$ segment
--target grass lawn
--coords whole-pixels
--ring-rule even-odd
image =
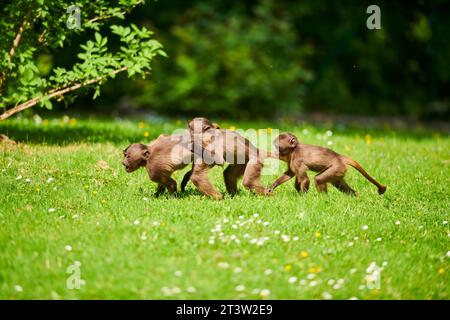
[[[297,194],[291,181],[276,189],[273,196],[263,197],[251,194],[240,185],[240,193],[234,198],[227,196],[219,202],[205,198],[189,182],[186,193],[174,197],[166,194],[157,199],[152,196],[156,189],[143,169],[128,175],[121,166],[122,151],[129,142],[148,142],[162,133],[171,133],[175,128],[185,127],[185,121],[159,122],[144,122],[116,119],[66,119],[54,118],[37,125],[34,120],[12,119],[0,123],[0,131],[18,143],[0,143],[0,298],[5,299],[250,299],[450,299],[450,228],[448,224],[450,210],[450,140],[448,135],[423,131],[403,132],[325,125],[319,128],[308,125],[270,124],[274,128],[295,133],[304,142],[327,146],[329,140],[334,150],[351,156],[363,165],[369,173],[389,188],[384,196],[377,195],[376,188],[353,169],[349,168],[348,181],[359,193],[360,197],[348,197],[331,188],[327,195],[320,195],[313,189],[305,197]],[[250,123],[228,122],[222,127],[267,128],[269,123]],[[212,169],[211,180],[225,194],[221,167]],[[86,282],[78,289],[70,289],[70,284],[77,284],[74,265],[79,266],[80,278]],[[265,174],[263,181],[266,186],[278,176]],[[176,180],[180,183],[186,169],[176,174]]]

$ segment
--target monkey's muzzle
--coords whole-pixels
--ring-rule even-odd
[[[125,168],[126,172],[130,173],[131,172],[131,168],[129,167],[125,161],[123,161],[122,164]]]

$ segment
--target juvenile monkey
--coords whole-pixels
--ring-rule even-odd
[[[172,173],[177,170],[184,168],[188,164],[192,162],[191,144],[188,134],[179,134],[177,135],[161,135],[149,145],[146,145],[137,143],[129,145],[123,152],[125,158],[122,163],[125,167],[125,170],[129,173],[133,172],[141,167],[145,167],[148,173],[150,179],[158,184],[157,191],[155,196],[158,196],[167,189],[171,194],[177,191],[177,182],[171,178]],[[190,176],[191,170],[185,174],[183,181],[187,180],[184,186],[182,183],[182,192]]]
[[[213,164],[223,166],[225,162],[222,150],[216,150],[214,142],[215,138],[215,135],[211,133],[210,129],[220,129],[219,124],[213,123],[208,119],[203,117],[197,117],[188,122],[188,127],[192,142],[192,151],[199,156],[201,156],[203,160],[209,164]]]
[[[346,156],[337,153],[327,148],[299,143],[295,135],[288,133],[282,133],[274,140],[274,144],[278,151],[279,159],[287,162],[288,166],[288,170],[271,185],[266,192],[270,193],[279,185],[296,176],[295,187],[297,191],[308,192],[310,182],[307,174],[307,170],[311,170],[318,173],[314,179],[316,189],[320,192],[327,192],[327,183],[330,183],[342,192],[352,195],[356,195],[356,192],[348,185],[344,179],[347,169],[347,164],[358,170],[365,178],[378,187],[378,192],[381,196],[386,190],[386,186],[382,185],[368,174],[356,161]]]
[[[208,119],[204,118],[194,118],[199,120],[196,123],[196,127],[199,128],[204,128],[207,130],[211,128],[216,129],[220,129],[219,125],[215,123],[211,123]],[[181,183],[181,191],[183,192],[185,191],[185,187],[189,181],[193,171],[192,169],[185,174]],[[188,124],[189,131],[191,139],[191,141],[194,141],[194,122],[191,120]],[[217,164],[223,163],[224,162],[222,156],[214,154],[216,158],[210,159],[210,163],[213,162]],[[194,152],[193,143],[191,151]],[[198,134],[198,129],[197,132]]]
[[[193,142],[192,149],[195,155],[191,181],[196,185],[199,190],[206,194],[216,195],[220,194],[208,180],[208,170],[215,165],[223,165],[225,161],[229,163],[223,174],[227,191],[231,194],[237,194],[237,180],[243,175],[243,185],[248,189],[256,192],[260,194],[265,194],[265,189],[261,184],[260,179],[265,153],[256,148],[251,142],[243,137],[235,131],[219,129],[217,125],[212,123],[207,118],[195,118],[190,121],[188,126]]]

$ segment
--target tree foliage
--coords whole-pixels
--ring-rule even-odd
[[[109,26],[113,34],[117,36],[122,44],[119,50],[114,52],[108,49],[108,38],[101,34],[103,23],[111,18],[123,19],[125,14],[144,1],[138,0],[102,1],[79,1],[69,4],[77,7],[81,23],[74,28],[68,27],[68,21],[73,24],[77,18],[69,9],[69,5],[63,0],[40,0],[32,1],[21,0],[6,2],[1,13],[0,53],[2,57],[0,67],[0,105],[6,110],[0,117],[4,119],[15,113],[38,104],[49,109],[52,108],[51,98],[61,98],[73,91],[83,87],[94,87],[94,99],[100,94],[100,85],[120,72],[126,72],[129,76],[140,75],[144,77],[151,69],[150,63],[156,55],[165,55],[160,43],[152,38],[152,32],[144,28],[140,28],[133,24],[126,26],[113,24]],[[39,53],[52,50],[63,53],[64,46],[70,42],[70,38],[78,34],[89,35],[90,39],[80,46],[80,51],[71,68],[56,67],[47,75],[40,69],[36,57]]]
[[[311,80],[312,74],[302,63],[307,52],[295,33],[288,10],[276,8],[272,1],[264,1],[251,9],[250,15],[238,10],[222,13],[212,10],[210,5],[200,5],[186,12],[177,24],[171,28],[172,42],[170,60],[159,64],[154,74],[155,83],[149,83],[149,87],[137,101],[143,104],[150,103],[152,108],[164,112],[181,112],[187,114],[218,114],[224,116],[238,116],[247,118],[262,112],[269,115],[293,109],[299,106],[303,97],[306,83]]]

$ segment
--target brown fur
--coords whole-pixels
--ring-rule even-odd
[[[175,180],[171,178],[173,172],[183,168],[192,161],[192,154],[190,148],[189,138],[184,135],[180,134],[178,135],[161,135],[149,145],[133,143],[124,150],[124,154],[125,160],[121,163],[125,166],[125,170],[130,173],[142,167],[146,168],[150,179],[158,184],[157,191],[155,195],[158,196],[167,189],[171,193],[177,192],[177,184]],[[183,181],[189,180],[192,170],[185,174]],[[182,183],[182,191],[184,191],[184,185]]]
[[[212,124],[207,118],[194,118],[189,123],[190,133],[193,141],[194,165],[191,180],[203,193],[211,195],[219,200],[222,196],[208,180],[208,170],[215,165],[223,165],[225,161],[230,163],[228,167],[224,170],[224,179],[227,191],[233,195],[237,193],[237,180],[243,175],[243,185],[248,189],[256,192],[260,194],[265,194],[265,189],[261,184],[260,179],[263,163],[265,153],[260,151],[249,141],[236,132],[228,130],[219,129],[216,124]]]
[[[320,192],[327,192],[327,183],[331,183],[341,192],[356,196],[356,192],[348,185],[344,179],[347,169],[347,164],[358,170],[365,178],[378,187],[378,192],[381,196],[386,190],[386,186],[382,185],[368,174],[357,162],[347,156],[341,155],[327,148],[299,143],[297,138],[292,133],[282,133],[275,139],[274,143],[278,150],[279,159],[287,162],[288,166],[288,170],[271,185],[266,192],[270,193],[279,185],[296,176],[295,187],[297,191],[308,192],[310,182],[307,173],[308,170],[318,172],[314,179],[316,189]]]

